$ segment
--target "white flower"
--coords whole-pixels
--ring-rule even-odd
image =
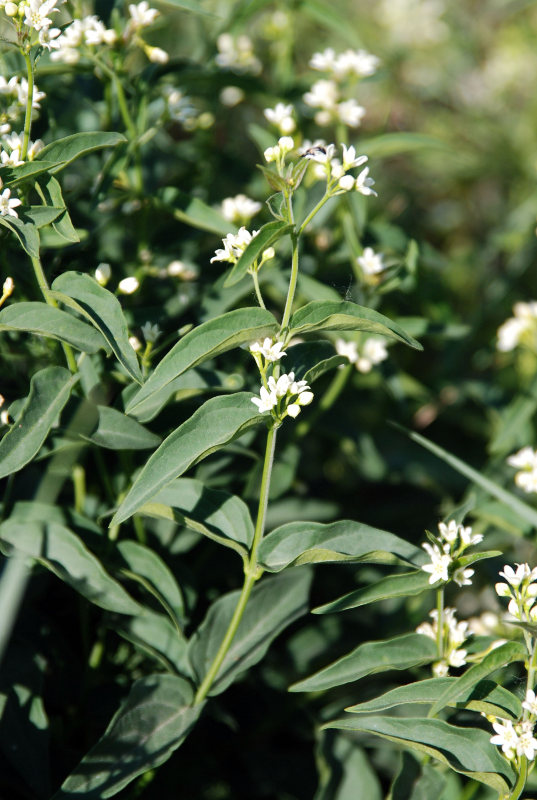
[[[332,162],[335,149],[335,144],[323,144],[315,144],[305,149],[302,149],[302,156],[308,160],[311,160],[320,164],[325,165],[329,162]]]
[[[359,358],[356,363],[356,367],[359,372],[366,373],[370,372],[373,365],[380,363],[388,357],[388,353],[385,340],[380,337],[369,337],[362,346]]]
[[[428,543],[423,543],[422,546],[426,551],[431,559],[431,564],[422,565],[421,570],[431,573],[429,580],[431,585],[440,580],[444,582],[449,581],[449,576],[448,569],[452,562],[451,556],[447,553],[442,552],[436,545],[431,545]]]
[[[9,297],[13,293],[15,286],[13,278],[9,276],[4,282],[3,287],[3,298]],[[0,407],[2,404],[0,402]]]
[[[221,213],[228,221],[235,223],[247,221],[260,211],[262,207],[261,203],[253,200],[242,194],[235,195],[237,196],[225,198],[222,202]]]
[[[241,88],[232,85],[223,88],[220,93],[219,98],[221,103],[225,106],[231,108],[237,105],[244,100],[245,94]]]
[[[355,184],[355,178],[350,175],[343,175],[338,182],[338,187],[344,191],[349,191],[353,189]]]
[[[254,397],[250,399],[254,404],[258,406],[259,412],[261,413],[272,410],[277,403],[277,399],[274,393],[269,391],[263,386],[261,386],[260,391],[260,398]]]
[[[52,19],[46,16],[47,14],[59,11],[55,7],[57,0],[25,0],[22,6],[23,7],[25,16],[24,23],[35,30],[40,31],[43,29],[49,28],[52,23]]]
[[[16,167],[21,165],[25,162],[20,159],[20,152],[18,147],[10,153],[4,150],[0,151],[0,161],[2,167]]]
[[[507,463],[515,468],[528,469],[532,469],[537,468],[537,451],[534,451],[530,446],[526,446],[516,453],[507,458]]]
[[[265,361],[274,362],[279,360],[286,355],[286,351],[283,351],[283,343],[278,341],[274,342],[271,338],[267,337],[263,342],[257,341],[253,342],[249,347],[249,349],[252,354],[260,354],[264,357]]]
[[[358,348],[356,342],[343,340],[345,339],[338,338],[336,341],[335,346],[336,351],[339,355],[348,359],[351,364],[355,364],[358,359]]]
[[[517,568],[515,572],[510,565],[505,565],[504,570],[499,573],[501,576],[505,578],[509,585],[515,588],[519,587],[523,581],[529,578],[534,579],[537,574],[537,569],[531,570],[527,563],[516,564]]]
[[[243,225],[236,234],[229,233],[222,241],[225,249],[217,249],[215,256],[211,259],[211,263],[215,261],[228,261],[234,264],[242,254],[252,239],[257,235],[259,231],[248,232]]]
[[[140,341],[135,335],[129,337],[128,341],[131,346],[135,352],[141,349],[142,345]]]
[[[355,128],[359,126],[366,112],[365,108],[361,106],[354,99],[350,99],[337,104],[336,114],[341,122],[350,127]]]
[[[336,62],[335,52],[333,48],[328,48],[322,52],[314,53],[310,60],[309,65],[312,69],[329,72],[334,70]]]
[[[448,661],[449,665],[455,667],[455,668],[460,667],[466,664],[467,651],[462,649],[460,650],[453,650],[449,655]]]
[[[11,216],[17,218],[18,214],[14,209],[21,205],[22,201],[17,198],[10,198],[11,193],[9,188],[5,188],[0,194],[0,216]]]
[[[523,339],[532,334],[535,335],[537,328],[537,301],[531,301],[529,302],[519,302],[514,305],[513,310],[514,316],[502,324],[498,330],[497,335],[498,338],[497,345],[498,350],[505,352],[511,351],[520,344]]]
[[[385,268],[382,254],[375,253],[375,251],[370,247],[366,247],[363,251],[362,255],[357,258],[357,262],[365,275],[373,275],[382,272]]]
[[[60,48],[60,43],[58,40],[61,34],[61,30],[58,28],[44,28],[39,31],[38,41],[41,46],[49,51]]]
[[[344,143],[342,146],[343,154],[343,167],[345,171],[347,171],[355,167],[360,166],[368,160],[368,157],[366,155],[356,156],[356,152],[354,146],[347,147]]]
[[[141,330],[145,340],[148,343],[153,343],[157,341],[162,332],[157,324],[152,324],[148,321],[141,326]]]
[[[526,693],[525,699],[522,703],[522,707],[528,710],[532,716],[537,717],[537,699],[535,693],[532,689],[528,689]]]
[[[159,47],[146,45],[143,49],[150,62],[155,63],[164,64],[169,61],[169,55],[166,51]]]
[[[131,276],[121,280],[118,285],[118,291],[123,294],[133,294],[139,287],[139,280],[135,276]]]
[[[149,8],[149,3],[145,0],[137,4],[129,4],[128,8],[131,24],[136,28],[144,27],[152,24],[160,12],[156,9]]]
[[[525,755],[527,759],[531,761],[534,760],[537,749],[537,741],[533,736],[533,723],[529,721],[523,721],[520,725],[519,737],[517,745],[517,756]]]
[[[277,161],[280,157],[281,153],[280,154],[280,149],[277,145],[267,148],[264,152],[264,157],[268,164],[273,161]]]
[[[274,109],[268,108],[264,109],[264,115],[267,120],[278,128],[281,134],[287,135],[293,133],[296,127],[296,124],[292,116],[294,109],[292,104],[277,103]]]
[[[95,271],[95,278],[101,286],[106,286],[111,276],[111,268],[109,263],[103,263],[105,262],[99,264]]]
[[[262,68],[261,62],[255,56],[251,39],[247,35],[242,35],[234,39],[232,35],[228,33],[223,33],[218,36],[217,43],[217,47],[219,52],[215,59],[216,62],[219,67],[229,69],[238,73],[248,73],[256,75],[260,73]]]
[[[355,188],[358,192],[362,194],[367,196],[372,195],[378,196],[376,192],[371,188],[376,182],[369,176],[369,168],[367,167],[357,176]]]
[[[514,756],[517,749],[518,741],[518,736],[515,730],[512,722],[508,720],[504,720],[503,722],[493,722],[492,725],[497,734],[490,738],[490,742],[501,747],[507,758],[511,760]]]
[[[269,387],[276,398],[280,399],[286,395],[294,378],[294,373],[282,374],[277,380],[272,376],[269,377],[268,382]]]
[[[334,71],[337,77],[343,77],[350,74],[354,74],[358,77],[366,77],[374,74],[380,62],[378,57],[362,49],[355,51],[349,49],[337,57]]]
[[[453,579],[460,587],[472,584],[471,578],[474,573],[474,570],[469,568],[465,569],[460,567],[454,571],[453,575]]]
[[[335,82],[331,80],[319,80],[313,84],[309,92],[306,92],[303,97],[305,103],[311,107],[316,108],[321,108],[330,111],[334,109],[337,103],[338,97],[338,88]]]
[[[3,410],[0,414],[0,423],[3,425],[9,425],[10,421],[9,412],[8,410]]]
[[[432,669],[434,677],[440,678],[448,676],[449,672],[448,666],[445,661],[436,662],[432,665]]]
[[[295,145],[293,138],[289,136],[283,136],[278,140],[278,144],[281,154],[285,156],[286,154],[294,149]]]

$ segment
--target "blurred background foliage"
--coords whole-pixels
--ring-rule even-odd
[[[326,521],[351,517],[415,541],[469,496],[467,480],[388,423],[415,429],[511,490],[513,474],[504,457],[534,440],[536,349],[497,352],[496,332],[516,302],[534,299],[536,254],[537,98],[533,85],[537,62],[537,3],[520,0],[378,0],[292,0],[288,2],[205,0],[203,16],[154,0],[162,14],[147,39],[171,54],[167,64],[150,64],[140,52],[129,53],[120,70],[128,101],[142,131],[143,189],[124,153],[89,156],[64,173],[62,188],[82,243],[62,247],[52,233],[43,235],[44,261],[49,280],[71,268],[92,274],[101,261],[112,265],[112,288],[124,277],[137,275],[141,289],[122,300],[135,336],[147,320],[161,328],[154,364],[185,328],[238,304],[256,304],[250,282],[223,290],[223,264],[209,261],[229,227],[219,213],[211,220],[194,209],[192,197],[218,210],[223,199],[241,192],[263,203],[270,192],[256,164],[277,137],[262,111],[280,102],[294,104],[300,138],[347,142],[368,155],[379,198],[347,197],[314,220],[303,245],[300,299],[349,298],[397,319],[424,343],[423,354],[392,345],[388,359],[365,375],[353,369],[344,389],[324,414],[311,405],[298,424],[281,430],[268,527],[299,518]],[[287,685],[361,642],[415,629],[429,611],[421,599],[409,599],[298,622],[272,646],[264,662],[217,700],[172,760],[118,794],[123,799],[192,797],[202,800],[344,800],[383,797],[398,766],[392,749],[370,740],[315,733],[318,722],[386,688],[389,677],[372,677],[326,696],[288,695]],[[31,582],[3,671],[2,683],[40,681],[51,731],[41,730],[36,708],[31,743],[32,758],[51,766],[50,786],[55,788],[102,731],[132,679],[146,673],[152,660],[117,635],[117,625],[48,574],[38,572]],[[68,67],[43,56],[38,65],[38,87],[47,94],[32,133],[47,142],[79,130],[125,130],[109,85],[87,60]],[[164,555],[184,590],[192,630],[200,622],[210,601],[240,584],[240,564],[217,546],[169,523],[147,522],[149,544]],[[364,48],[382,60],[377,73],[351,88],[366,113],[360,128],[319,128],[302,96],[320,76],[308,66],[312,54],[331,46],[337,51]],[[254,433],[196,467],[195,474],[211,486],[229,488],[254,505],[261,463]],[[535,562],[533,534],[525,522],[477,489],[471,523],[511,560]],[[3,394],[11,401],[26,394],[28,375],[58,357],[54,343],[17,334],[3,337],[0,361]],[[14,730],[5,707],[0,730],[3,742],[1,796],[13,800],[48,796],[11,752],[13,741],[30,734]],[[381,567],[326,566],[317,570],[312,600],[315,606],[382,574]],[[491,590],[499,564],[485,562],[472,588],[459,594],[456,604],[465,618],[495,608]],[[236,71],[216,64],[219,35],[249,36],[261,69]],[[15,278],[18,299],[39,299],[26,259],[2,229],[1,271]],[[204,395],[191,389],[175,398],[148,427],[163,436],[193,412]],[[260,275],[269,308],[282,312],[288,255],[284,247]],[[228,388],[254,388],[248,354],[233,352],[215,364]],[[364,245],[383,253],[389,268],[377,284],[362,281],[355,262]],[[145,455],[106,451],[116,493],[125,487],[125,476]],[[86,461],[87,501],[96,516],[106,511],[91,454]],[[110,26],[123,4],[73,2],[79,14],[96,13]],[[483,786],[471,794],[451,775],[441,798],[491,797]],[[17,500],[33,499],[39,461],[17,483]],[[6,50],[2,58],[5,79],[22,70],[22,60]],[[121,376],[107,377],[104,363],[101,378],[112,400],[121,388]],[[316,399],[331,385],[332,374],[317,383]],[[72,486],[66,483],[58,504],[70,505]],[[256,228],[271,218],[264,208],[251,225]],[[309,205],[316,185],[304,186],[303,201]]]

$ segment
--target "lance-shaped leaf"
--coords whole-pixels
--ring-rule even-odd
[[[368,713],[381,711],[408,703],[416,703],[433,705],[439,696],[451,689],[459,680],[453,676],[444,678],[430,678],[393,689],[374,699],[348,707],[344,710],[350,713]],[[480,713],[491,714],[516,720],[520,717],[522,710],[520,699],[507,690],[490,680],[482,680],[468,688],[459,695],[457,700],[450,701],[447,705],[459,708],[466,708]]]
[[[115,409],[105,406],[98,406],[99,419],[97,429],[89,436],[89,440],[100,446],[108,449],[121,450],[154,448],[160,444],[161,438],[147,429],[135,420]]]
[[[412,596],[420,594],[424,591],[430,589],[429,575],[421,570],[408,573],[387,576],[362,589],[356,590],[328,603],[313,609],[311,613],[322,614],[329,613],[351,609],[384,599],[405,596]]]
[[[349,561],[359,562],[393,564],[421,564],[427,559],[422,550],[392,534],[352,520],[343,520],[334,523],[298,522],[289,523],[277,528],[264,538],[259,548],[259,563],[268,571],[277,572],[287,567],[310,563]]]
[[[21,206],[19,210],[19,217],[24,222],[28,221],[32,223],[38,228],[40,228],[51,223],[61,215],[64,209],[61,207],[55,207],[34,205],[32,206]]]
[[[147,462],[112,520],[112,525],[119,524],[136,512],[143,504],[154,499],[156,494],[175,478],[183,474],[188,468],[236,438],[249,428],[263,422],[265,418],[259,414],[251,399],[251,393],[238,393],[233,395],[213,398],[207,401],[184,423],[165,440]]]
[[[52,223],[54,230],[63,238],[70,242],[79,243],[80,239],[72,223],[64,201],[60,183],[53,175],[49,174],[41,177],[36,186],[43,200],[47,206],[51,206],[63,209],[63,212]]]
[[[80,376],[73,376],[64,368],[51,366],[39,371],[32,377],[28,396],[24,401],[16,423],[0,441],[0,479],[21,469],[37,454],[59,414],[67,402],[71,391]]]
[[[515,776],[508,762],[494,745],[490,744],[490,733],[483,730],[468,727],[460,728],[438,719],[353,716],[324,724],[323,728],[333,728],[351,731],[359,731],[376,735],[405,747],[427,754],[449,766],[456,771],[490,786],[503,795],[514,782]]]
[[[412,337],[399,325],[383,315],[371,309],[366,308],[347,301],[331,301],[317,300],[307,304],[293,314],[289,324],[290,336],[296,336],[318,331],[350,330],[367,332],[377,334],[398,340],[418,350],[423,349],[420,343]]]
[[[78,158],[96,150],[109,147],[114,147],[122,143],[126,143],[127,139],[121,133],[96,131],[90,132],[76,133],[57,140],[45,146],[34,158],[34,164],[43,161],[54,162],[54,166],[50,168],[50,173],[56,173]]]
[[[30,178],[35,178],[40,175],[49,171],[56,163],[52,161],[33,161],[31,162],[26,162],[17,167],[4,167],[0,169],[0,177],[4,187],[14,188],[14,187]]]
[[[369,800],[382,800],[384,793],[368,754],[359,746],[358,742],[345,735],[327,731],[316,737],[318,741],[316,749],[316,761],[319,766],[319,784],[313,800],[355,800],[362,798]]]
[[[38,258],[40,244],[39,233],[36,225],[32,222],[6,215],[0,215],[0,224],[7,228],[14,233],[25,252],[32,258]]]
[[[181,675],[187,678],[191,679],[191,670],[188,665],[187,656],[187,641],[179,632],[177,627],[166,615],[154,612],[144,607],[144,611],[136,616],[124,616],[116,618],[113,622],[113,628],[124,638],[146,653],[168,672]]]
[[[201,481],[190,479],[178,479],[173,481],[155,497],[155,501],[142,506],[140,513],[173,520],[219,543],[236,550],[243,557],[247,556],[254,534],[254,527],[246,504],[239,498],[226,492],[205,487]]]
[[[349,363],[348,359],[337,354],[332,343],[325,341],[300,343],[286,348],[288,369],[294,371],[296,379],[305,379],[310,385],[326,372],[330,370]]]
[[[0,331],[7,330],[25,331],[65,342],[84,352],[95,353],[100,348],[107,348],[106,343],[101,334],[92,327],[68,313],[42,302],[21,302],[8,306],[0,311]]]
[[[441,797],[446,784],[446,775],[442,774],[432,763],[421,763],[421,760],[408,751],[402,751],[401,756],[400,768],[392,783],[389,796],[391,800],[428,800],[432,798]]]
[[[137,542],[129,540],[125,540],[117,544],[117,549],[124,562],[121,572],[127,577],[143,586],[149,593],[155,597],[166,612],[175,626],[179,631],[184,621],[185,611],[182,594],[172,573],[159,555],[149,548]]]
[[[440,695],[430,710],[430,715],[436,714],[446,705],[455,701],[482,680],[486,676],[500,668],[518,661],[524,661],[527,657],[527,651],[524,645],[518,642],[507,642],[494,649],[483,658],[481,662],[472,666]]]
[[[129,402],[126,409],[127,413],[143,413],[145,408],[156,394],[184,372],[221,353],[263,337],[274,335],[279,327],[273,315],[264,309],[258,308],[247,308],[232,311],[201,324],[184,336],[161,361],[144,385]]]
[[[274,221],[264,225],[250,242],[232,268],[224,283],[224,288],[230,287],[237,283],[246,275],[248,270],[251,266],[262,254],[264,250],[271,246],[277,241],[292,230],[293,226],[288,223],[280,221]]]
[[[354,681],[368,675],[392,669],[400,670],[434,661],[437,657],[436,643],[428,637],[417,633],[410,633],[387,640],[365,643],[308,678],[298,682],[290,687],[289,691],[320,691]]]
[[[132,615],[143,613],[142,607],[128,595],[121,585],[107,573],[98,559],[86,548],[81,539],[64,526],[54,522],[8,520],[0,525],[0,539],[3,547],[12,548],[18,553],[30,557],[54,573],[58,577],[96,605],[107,610]]]
[[[99,800],[113,796],[132,781],[137,776],[165,762],[181,744],[192,729],[202,710],[203,704],[192,706],[192,691],[188,683],[177,675],[155,674],[141,678],[134,683],[128,696],[114,717],[100,740],[88,753],[63,784],[60,790],[54,795],[53,800]]]
[[[411,439],[432,453],[494,497],[506,505],[534,527],[537,527],[537,511],[514,494],[510,493],[458,458],[439,446],[419,434],[408,430],[396,423],[391,423],[394,427],[404,433]]]
[[[286,627],[299,617],[306,613],[311,575],[307,569],[299,572],[291,572],[264,580],[254,587],[234,638],[209,693],[211,697],[222,692],[245,670],[262,659],[273,639]],[[199,682],[205,677],[217,653],[235,610],[240,594],[239,590],[219,598],[211,607],[206,618],[191,640],[190,651],[190,660]]]
[[[78,272],[70,271],[59,276],[52,285],[53,295],[62,302],[78,311],[92,323],[103,336],[118,360],[134,380],[141,384],[142,376],[136,354],[129,342],[127,324],[120,303],[114,295],[88,275]]]

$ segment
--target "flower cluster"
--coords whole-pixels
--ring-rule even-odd
[[[442,631],[438,631],[438,612],[435,608],[430,613],[433,623],[423,623],[416,628],[417,633],[425,635],[437,642],[441,639],[443,657],[432,665],[433,673],[436,677],[444,677],[448,675],[450,666],[457,668],[466,664],[467,650],[459,648],[471,634],[468,628],[468,621],[457,621],[455,615],[455,609],[447,607],[443,610],[442,619]]]
[[[382,362],[388,357],[388,353],[384,339],[380,337],[369,337],[359,346],[355,341],[349,341],[339,338],[336,340],[335,347],[338,354],[348,359],[351,364],[354,364],[357,370],[362,373],[366,373],[370,372],[373,366]]]
[[[514,761],[524,755],[530,761],[534,760],[537,749],[537,739],[533,737],[535,720],[528,719],[515,723],[511,721],[491,716],[489,718],[496,733],[490,739],[491,743],[500,747],[509,761]],[[522,704],[523,708],[530,709],[530,713],[535,717],[537,709],[534,692],[528,689],[525,700]]]
[[[254,397],[252,401],[258,408],[260,412],[272,411],[274,418],[281,422],[286,416],[297,417],[302,407],[311,403],[314,396],[309,386],[305,380],[295,381],[294,371],[276,378],[271,375],[267,381],[267,386],[262,385],[260,389],[260,398]]]
[[[8,2],[2,3],[5,14],[15,23],[19,36],[31,45],[39,45],[48,50],[58,47],[57,40],[61,32],[59,28],[52,27],[53,19],[51,15],[59,11],[58,5],[62,5],[65,0],[24,0],[18,3]]]
[[[221,212],[225,219],[233,223],[243,225],[246,223],[262,209],[262,204],[249,198],[243,194],[239,194],[235,196],[226,198],[222,201]]]
[[[531,301],[529,302],[519,302],[514,305],[513,310],[514,316],[506,320],[499,328],[497,334],[497,349],[503,352],[507,352],[512,350],[522,344],[537,350],[537,301]]]
[[[516,571],[509,565],[504,565],[504,570],[499,573],[507,582],[496,583],[495,589],[499,597],[509,597],[508,611],[516,620],[536,622],[537,618],[537,607],[535,603],[537,596],[537,568],[530,569],[528,563],[516,564]]]
[[[28,83],[26,79],[13,76],[6,80],[6,78],[0,75],[0,134],[6,134],[10,132],[11,128],[11,124],[22,117],[25,111],[28,98]],[[40,107],[40,101],[46,97],[45,93],[38,90],[37,86],[34,84],[32,99],[32,108],[37,111]]]
[[[447,524],[442,522],[438,524],[439,536],[434,536],[427,531],[431,544],[425,542],[422,546],[432,560],[420,568],[426,572],[430,573],[429,583],[433,585],[439,581],[446,583],[450,580],[454,580],[459,586],[470,585],[474,570],[460,566],[457,562],[467,548],[481,542],[483,538],[481,534],[472,534],[472,527],[465,527],[452,520]]]
[[[508,458],[507,463],[511,466],[519,469],[514,478],[516,485],[528,493],[532,493],[537,492],[537,452],[527,445],[519,451]]]
[[[334,157],[336,149],[335,144],[327,144],[321,140],[314,143],[305,143],[302,152],[302,156],[318,165],[315,173],[318,178],[327,180],[327,193],[332,196],[353,190],[367,196],[378,194],[371,188],[375,182],[369,175],[369,168],[365,167],[356,178],[350,174],[350,170],[363,165],[369,158],[364,155],[357,156],[354,146],[347,146],[342,143],[342,161]]]
[[[262,66],[260,61],[254,54],[254,48],[251,39],[245,35],[241,35],[235,38],[229,33],[223,33],[218,36],[217,43],[218,53],[215,58],[216,63],[220,68],[227,69],[240,74],[247,73],[257,75],[261,72]]]
[[[325,51],[316,53],[311,58],[309,64],[315,70],[331,73],[337,81],[350,76],[363,77],[374,75],[379,64],[379,58],[362,49],[355,51],[349,49],[338,55],[337,56],[333,48],[327,48]]]
[[[236,234],[229,233],[222,241],[224,246],[223,249],[217,249],[214,257],[210,259],[211,263],[217,261],[222,261],[234,264],[240,257],[248,245],[259,232],[255,230],[250,233],[243,225]]]
[[[2,137],[2,148],[6,145],[8,149],[2,149],[0,152],[0,158],[1,166],[17,167],[25,162],[20,158],[23,146],[23,131],[19,133],[4,134]],[[44,145],[43,141],[39,139],[35,141],[29,140],[26,157],[30,162],[34,159],[38,152],[43,149]]]
[[[264,109],[264,115],[267,120],[277,128],[282,136],[292,134],[296,127],[296,124],[293,115],[294,109],[292,104],[277,103],[274,109],[268,108]]]
[[[17,218],[18,214],[15,210],[15,208],[21,205],[21,200],[17,198],[11,198],[11,191],[9,188],[5,188],[0,193],[0,216],[9,216]],[[0,178],[0,190],[3,184]]]

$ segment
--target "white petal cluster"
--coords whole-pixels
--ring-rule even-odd
[[[0,216],[9,216],[17,218],[18,214],[14,209],[20,206],[22,201],[17,198],[11,198],[11,191],[9,188],[5,188],[0,194]]]
[[[316,124],[322,127],[338,122],[352,128],[358,127],[366,112],[364,108],[353,98],[342,99],[339,87],[334,80],[321,79],[313,84],[310,90],[303,95],[304,102],[312,108],[318,109],[314,116]]]
[[[8,134],[11,130],[11,124],[22,117],[25,112],[28,96],[28,83],[26,79],[14,76],[8,79],[0,75],[0,135]],[[44,92],[39,91],[34,83],[34,90],[32,100],[32,105],[33,109],[39,110],[40,106],[40,101],[46,96]]]
[[[316,163],[315,176],[320,180],[327,179],[327,190],[332,195],[340,194],[348,191],[355,190],[364,195],[376,195],[377,193],[371,188],[375,183],[373,179],[369,177],[369,168],[364,168],[356,178],[348,172],[354,168],[363,166],[369,158],[364,155],[357,156],[354,146],[342,145],[342,161],[334,157],[336,150],[335,144],[326,144],[322,139],[312,143],[306,141],[301,149],[301,156]]]
[[[283,165],[286,155],[295,148],[295,144],[293,138],[289,136],[282,136],[278,141],[277,145],[271,146],[264,151],[264,156],[267,163],[275,162],[279,170]]]
[[[532,493],[537,492],[537,451],[532,449],[530,446],[526,446],[516,453],[508,457],[507,462],[510,466],[514,467],[520,470],[516,474],[514,479],[517,486],[527,493]]]
[[[125,294],[130,295],[137,291],[139,287],[139,280],[134,276],[130,276],[121,280],[118,285],[118,290],[121,294]]]
[[[259,231],[255,231],[249,232],[243,225],[236,234],[229,233],[222,241],[224,246],[223,249],[217,249],[214,257],[210,259],[211,263],[217,261],[221,261],[235,263],[240,257],[248,245]]]
[[[360,77],[365,77],[373,75],[375,73],[380,62],[379,58],[362,49],[356,50],[349,49],[340,54],[336,54],[333,48],[328,48],[322,52],[315,53],[310,60],[309,64],[311,68],[320,71],[332,73],[333,77],[338,80],[351,76]]]
[[[443,522],[438,523],[439,538],[449,544],[453,552],[459,555],[469,546],[479,544],[483,539],[482,534],[473,534],[471,526],[464,526],[461,524],[457,524],[455,520],[450,520],[447,524]]]
[[[270,123],[277,127],[281,135],[288,135],[294,132],[296,128],[296,123],[293,117],[294,109],[292,104],[277,103],[274,109],[268,108],[264,109],[264,116]]]
[[[243,74],[247,73],[257,75],[261,72],[262,66],[260,61],[254,54],[253,44],[250,38],[244,34],[234,38],[230,33],[223,33],[218,36],[217,43],[218,53],[215,58],[216,64],[223,69],[228,69],[239,74]]]
[[[0,159],[3,166],[18,166],[24,162],[20,159],[20,155],[23,145],[23,131],[19,133],[14,133],[6,134],[1,137],[3,145],[7,145],[9,151],[3,150],[0,154]],[[27,160],[32,161],[38,153],[44,148],[44,142],[39,139],[34,141],[29,140],[27,152]]]
[[[273,341],[273,339],[267,337],[262,341],[256,341],[249,345],[249,349],[252,354],[262,356],[265,361],[270,363],[278,361],[287,354],[283,349],[283,343],[278,341]]]
[[[421,569],[426,572],[430,573],[429,584],[433,585],[439,581],[445,582],[449,582],[449,569],[453,561],[448,543],[442,548],[435,544],[423,543],[422,546],[429,556],[431,562],[422,566]]]
[[[151,25],[159,15],[161,13],[156,9],[150,8],[147,0],[143,0],[137,4],[129,4],[128,9],[130,17],[130,25],[138,29]]]
[[[252,397],[252,402],[258,406],[260,412],[273,411],[275,418],[281,421],[287,416],[294,418],[300,413],[301,407],[311,403],[314,395],[306,381],[302,380],[296,382],[294,372],[281,375],[277,379],[272,376],[268,378],[267,386],[262,386],[260,390],[260,398]]]
[[[64,0],[24,0],[18,6],[18,13],[24,12],[24,24],[38,32],[49,29],[53,21],[48,15],[53,13],[57,13],[60,10],[55,6],[63,4]]]
[[[508,611],[516,620],[537,622],[537,608],[535,604],[537,596],[537,568],[531,569],[527,563],[516,564],[516,571],[509,565],[504,566],[504,570],[499,573],[507,582],[496,582],[495,589],[498,596],[509,598]]]
[[[457,621],[455,609],[446,607],[442,616],[443,624],[441,634],[443,649],[443,658],[433,665],[433,672],[436,677],[443,677],[449,674],[449,666],[457,668],[466,664],[467,651],[460,647],[471,634],[468,627],[468,621]],[[433,622],[420,624],[415,632],[426,636],[438,642],[438,612],[435,608],[430,613]]]
[[[385,267],[382,254],[377,253],[370,247],[365,247],[361,256],[357,257],[357,262],[365,276],[369,276],[378,274],[383,271]]]
[[[446,582],[451,579],[460,586],[470,585],[474,570],[458,564],[457,560],[461,557],[467,548],[480,543],[483,538],[481,534],[473,534],[471,526],[464,526],[451,519],[448,523],[440,522],[438,526],[438,537],[429,535],[434,544],[423,543],[423,547],[431,558],[431,563],[421,566],[423,570],[430,573],[429,583],[433,584],[439,580]]]
[[[491,743],[501,747],[502,751],[511,762],[518,757],[524,756],[530,761],[534,760],[537,749],[537,739],[533,737],[534,729],[534,722],[527,720],[515,724],[509,720],[501,720],[494,718],[495,720],[492,725],[496,733],[490,739]]]
[[[117,35],[114,29],[107,29],[103,22],[95,15],[89,15],[81,19],[76,19],[64,29],[60,36],[55,40],[56,50],[50,54],[51,60],[75,65],[79,60],[81,55],[80,50],[81,46],[94,47],[105,45],[113,45],[117,39]]]
[[[356,368],[360,372],[365,374],[370,372],[373,366],[382,362],[388,357],[388,353],[385,341],[382,337],[368,337],[360,346],[355,342],[338,338],[335,344],[336,352],[340,355],[347,358]]]
[[[222,201],[221,211],[222,215],[229,221],[236,224],[242,223],[243,224],[247,222],[262,209],[262,205],[258,201],[254,201],[243,194],[239,194],[235,196],[226,198]]]
[[[497,349],[503,352],[511,351],[521,344],[537,349],[537,301],[532,301],[528,302],[519,302],[514,305],[513,310],[513,316],[505,321],[498,330],[497,335]]]

